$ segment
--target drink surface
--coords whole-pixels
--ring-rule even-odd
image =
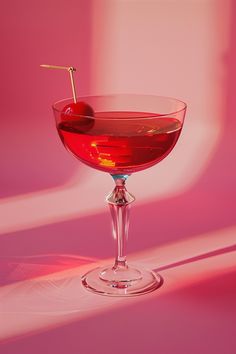
[[[164,116],[163,118],[157,114],[138,112],[127,112],[97,112],[94,118],[81,118],[73,116],[69,116],[58,123],[57,128],[61,139],[66,148],[82,161],[92,167],[107,172],[114,174],[127,174],[139,171],[147,168],[157,163],[167,156],[173,148],[177,141],[181,131],[182,125],[180,121],[174,118]]]

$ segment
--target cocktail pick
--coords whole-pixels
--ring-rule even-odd
[[[75,86],[73,73],[76,71],[76,68],[72,67],[58,66],[53,65],[41,64],[40,67],[51,69],[55,69],[66,70],[69,72],[71,83],[72,90],[74,103],[77,103],[77,99],[76,90]]]

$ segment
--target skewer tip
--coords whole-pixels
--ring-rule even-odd
[[[44,64],[40,64],[40,67],[51,69],[55,69],[66,70],[70,72],[72,72],[76,71],[76,68],[71,66],[70,67],[60,66],[52,65]]]

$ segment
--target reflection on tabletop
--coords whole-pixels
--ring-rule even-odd
[[[107,311],[111,311],[120,306],[127,306],[142,301],[147,301],[164,295],[177,289],[228,273],[236,270],[236,227],[232,227],[205,234],[199,235],[190,239],[181,240],[136,254],[130,255],[130,263],[135,264],[136,260],[141,264],[160,273],[164,279],[164,285],[156,291],[145,296],[129,298],[113,298],[92,294],[82,287],[80,279],[83,274],[97,265],[109,264],[110,260],[98,261],[94,259],[70,255],[46,255],[27,257],[4,257],[0,258],[1,272],[0,303],[1,318],[5,319],[0,324],[1,328],[0,335],[1,340],[5,341],[22,335],[36,333],[99,314]]]

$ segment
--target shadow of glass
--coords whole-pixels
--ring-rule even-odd
[[[224,247],[220,249],[215,250],[210,252],[205,253],[176,262],[153,269],[154,272],[158,272],[161,271],[178,267],[186,264],[195,262],[212,257],[217,256],[228,253],[236,251],[236,245],[231,245],[233,246]]]

